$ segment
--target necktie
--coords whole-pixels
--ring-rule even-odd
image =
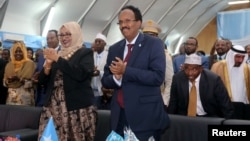
[[[197,93],[195,85],[195,80],[194,82],[193,80],[192,85],[189,96],[188,111],[188,116],[196,116],[196,112],[197,102]]]
[[[219,61],[222,60],[221,56],[219,56]]]
[[[118,91],[118,95],[117,100],[120,106],[120,107],[124,108],[123,96],[122,89],[119,89]],[[133,44],[128,44],[127,47],[128,47],[128,51],[126,56],[124,60],[124,62],[127,62],[130,56],[131,56]]]

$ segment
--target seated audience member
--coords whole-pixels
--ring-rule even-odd
[[[211,71],[212,71],[220,76],[226,87],[231,101],[236,102],[242,102],[246,104],[249,104],[250,98],[250,66],[245,63],[247,59],[248,56],[246,52],[244,47],[239,45],[234,45],[228,52],[225,60],[217,62],[218,63],[213,64]]]
[[[170,101],[168,109],[169,114],[175,114],[191,116],[196,116],[217,117],[232,118],[234,112],[233,110],[233,106],[231,102],[226,89],[220,77],[207,69],[203,69],[202,65],[201,57],[195,54],[193,54],[186,57],[183,68],[184,70],[179,72],[175,74],[172,81]]]
[[[183,64],[185,60],[185,56],[186,57],[192,54],[196,53],[196,51],[198,47],[198,41],[197,39],[193,37],[189,37],[184,44],[185,52],[185,54],[176,56],[173,60],[173,63],[174,73],[176,73],[182,70],[183,70]],[[201,56],[202,60],[202,64],[203,68],[208,69],[209,69],[209,61],[207,57],[205,56]]]

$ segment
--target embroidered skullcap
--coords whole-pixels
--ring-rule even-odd
[[[104,35],[100,33],[97,34],[95,39],[102,39],[106,44],[106,40],[107,40],[105,35]]]
[[[161,32],[161,28],[160,27],[157,23],[152,20],[147,20],[149,21],[145,21],[144,24],[143,22],[141,28],[143,32],[152,32],[158,34]]]
[[[192,64],[201,65],[202,64],[202,60],[200,56],[194,53],[195,54],[192,54],[188,56],[185,57],[185,62],[183,63],[188,64]]]

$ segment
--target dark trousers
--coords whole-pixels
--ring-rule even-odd
[[[149,138],[153,136],[155,140],[156,141],[160,141],[161,134],[164,132],[161,130],[148,130],[150,131],[145,131],[135,132],[133,131],[135,135],[139,141],[148,141]],[[124,131],[125,127],[129,127],[129,124],[128,124],[125,112],[126,111],[122,108],[121,108],[119,117],[119,121],[117,126],[116,133],[117,133],[123,137],[124,137]]]
[[[0,104],[6,104],[6,102],[8,95],[8,88],[4,87],[5,86],[0,86]],[[2,82],[2,81],[1,80],[1,82]]]
[[[126,117],[125,112],[123,108],[121,108],[119,117],[119,121],[117,127],[116,132],[123,137],[124,137],[124,131],[125,127],[128,127],[128,123]]]
[[[45,94],[46,90],[45,87],[37,87],[37,89],[35,91],[35,105],[39,107],[42,107],[44,103]]]

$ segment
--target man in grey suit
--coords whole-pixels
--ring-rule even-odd
[[[233,114],[233,106],[228,95],[228,93],[220,77],[214,73],[207,69],[203,69],[201,65],[202,61],[201,57],[195,54],[193,54],[186,57],[184,63],[183,70],[175,74],[172,81],[170,100],[169,106],[167,111],[172,114],[184,115],[188,115],[188,108],[190,105],[190,99],[192,83],[195,84],[196,90],[196,101],[195,99],[196,106],[195,110],[196,112],[196,116],[219,117],[232,118]]]
[[[145,141],[152,137],[159,141],[163,129],[165,129],[169,124],[169,119],[167,114],[164,109],[164,105],[160,87],[164,80],[166,65],[166,60],[163,45],[161,39],[140,33],[140,29],[142,22],[142,16],[139,9],[133,6],[126,6],[121,9],[118,17],[119,21],[118,23],[122,33],[125,38],[110,46],[107,59],[107,62],[104,68],[104,74],[102,78],[102,83],[105,88],[114,89],[114,92],[111,104],[111,128],[122,136],[124,127],[130,127],[140,141]]]

